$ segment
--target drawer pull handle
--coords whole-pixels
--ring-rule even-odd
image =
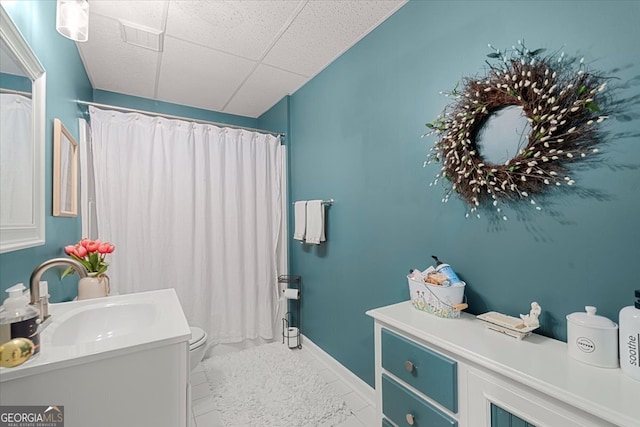
[[[408,414],[407,414],[405,418],[406,418],[406,422],[410,425],[414,425],[414,416],[410,413]]]
[[[404,365],[405,365],[405,369],[409,372],[413,372],[414,370],[414,364],[410,361],[407,360]]]

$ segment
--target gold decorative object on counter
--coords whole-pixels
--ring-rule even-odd
[[[35,346],[32,341],[26,338],[15,338],[5,343],[0,346],[0,366],[7,368],[15,367],[20,365],[27,361],[34,353]]]

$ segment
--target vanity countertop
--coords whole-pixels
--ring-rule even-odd
[[[487,329],[483,322],[464,312],[459,319],[444,319],[416,310],[408,301],[368,311],[366,313],[380,323],[407,333],[431,345],[436,346],[471,365],[476,365],[502,375],[589,413],[596,415],[617,425],[637,425],[640,400],[640,382],[629,377],[620,370],[595,367],[580,362],[568,356],[567,343],[535,334],[520,340]]]
[[[191,335],[190,329],[174,288],[153,291],[54,304],[49,305],[50,322],[40,335],[41,351],[22,365],[12,368],[0,368],[0,383],[18,378],[134,352],[182,342],[188,343]]]

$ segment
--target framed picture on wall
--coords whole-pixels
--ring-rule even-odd
[[[53,216],[76,217],[78,212],[78,143],[64,126],[59,119],[54,119],[53,154]]]

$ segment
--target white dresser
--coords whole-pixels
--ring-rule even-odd
[[[375,319],[375,383],[378,415],[382,426],[438,427],[442,426],[475,427],[531,426],[576,427],[640,426],[640,382],[623,374],[621,370],[592,367],[568,357],[566,343],[535,334],[520,340],[489,330],[474,316],[463,313],[460,319],[444,319],[416,310],[409,301],[368,311],[368,315]]]

